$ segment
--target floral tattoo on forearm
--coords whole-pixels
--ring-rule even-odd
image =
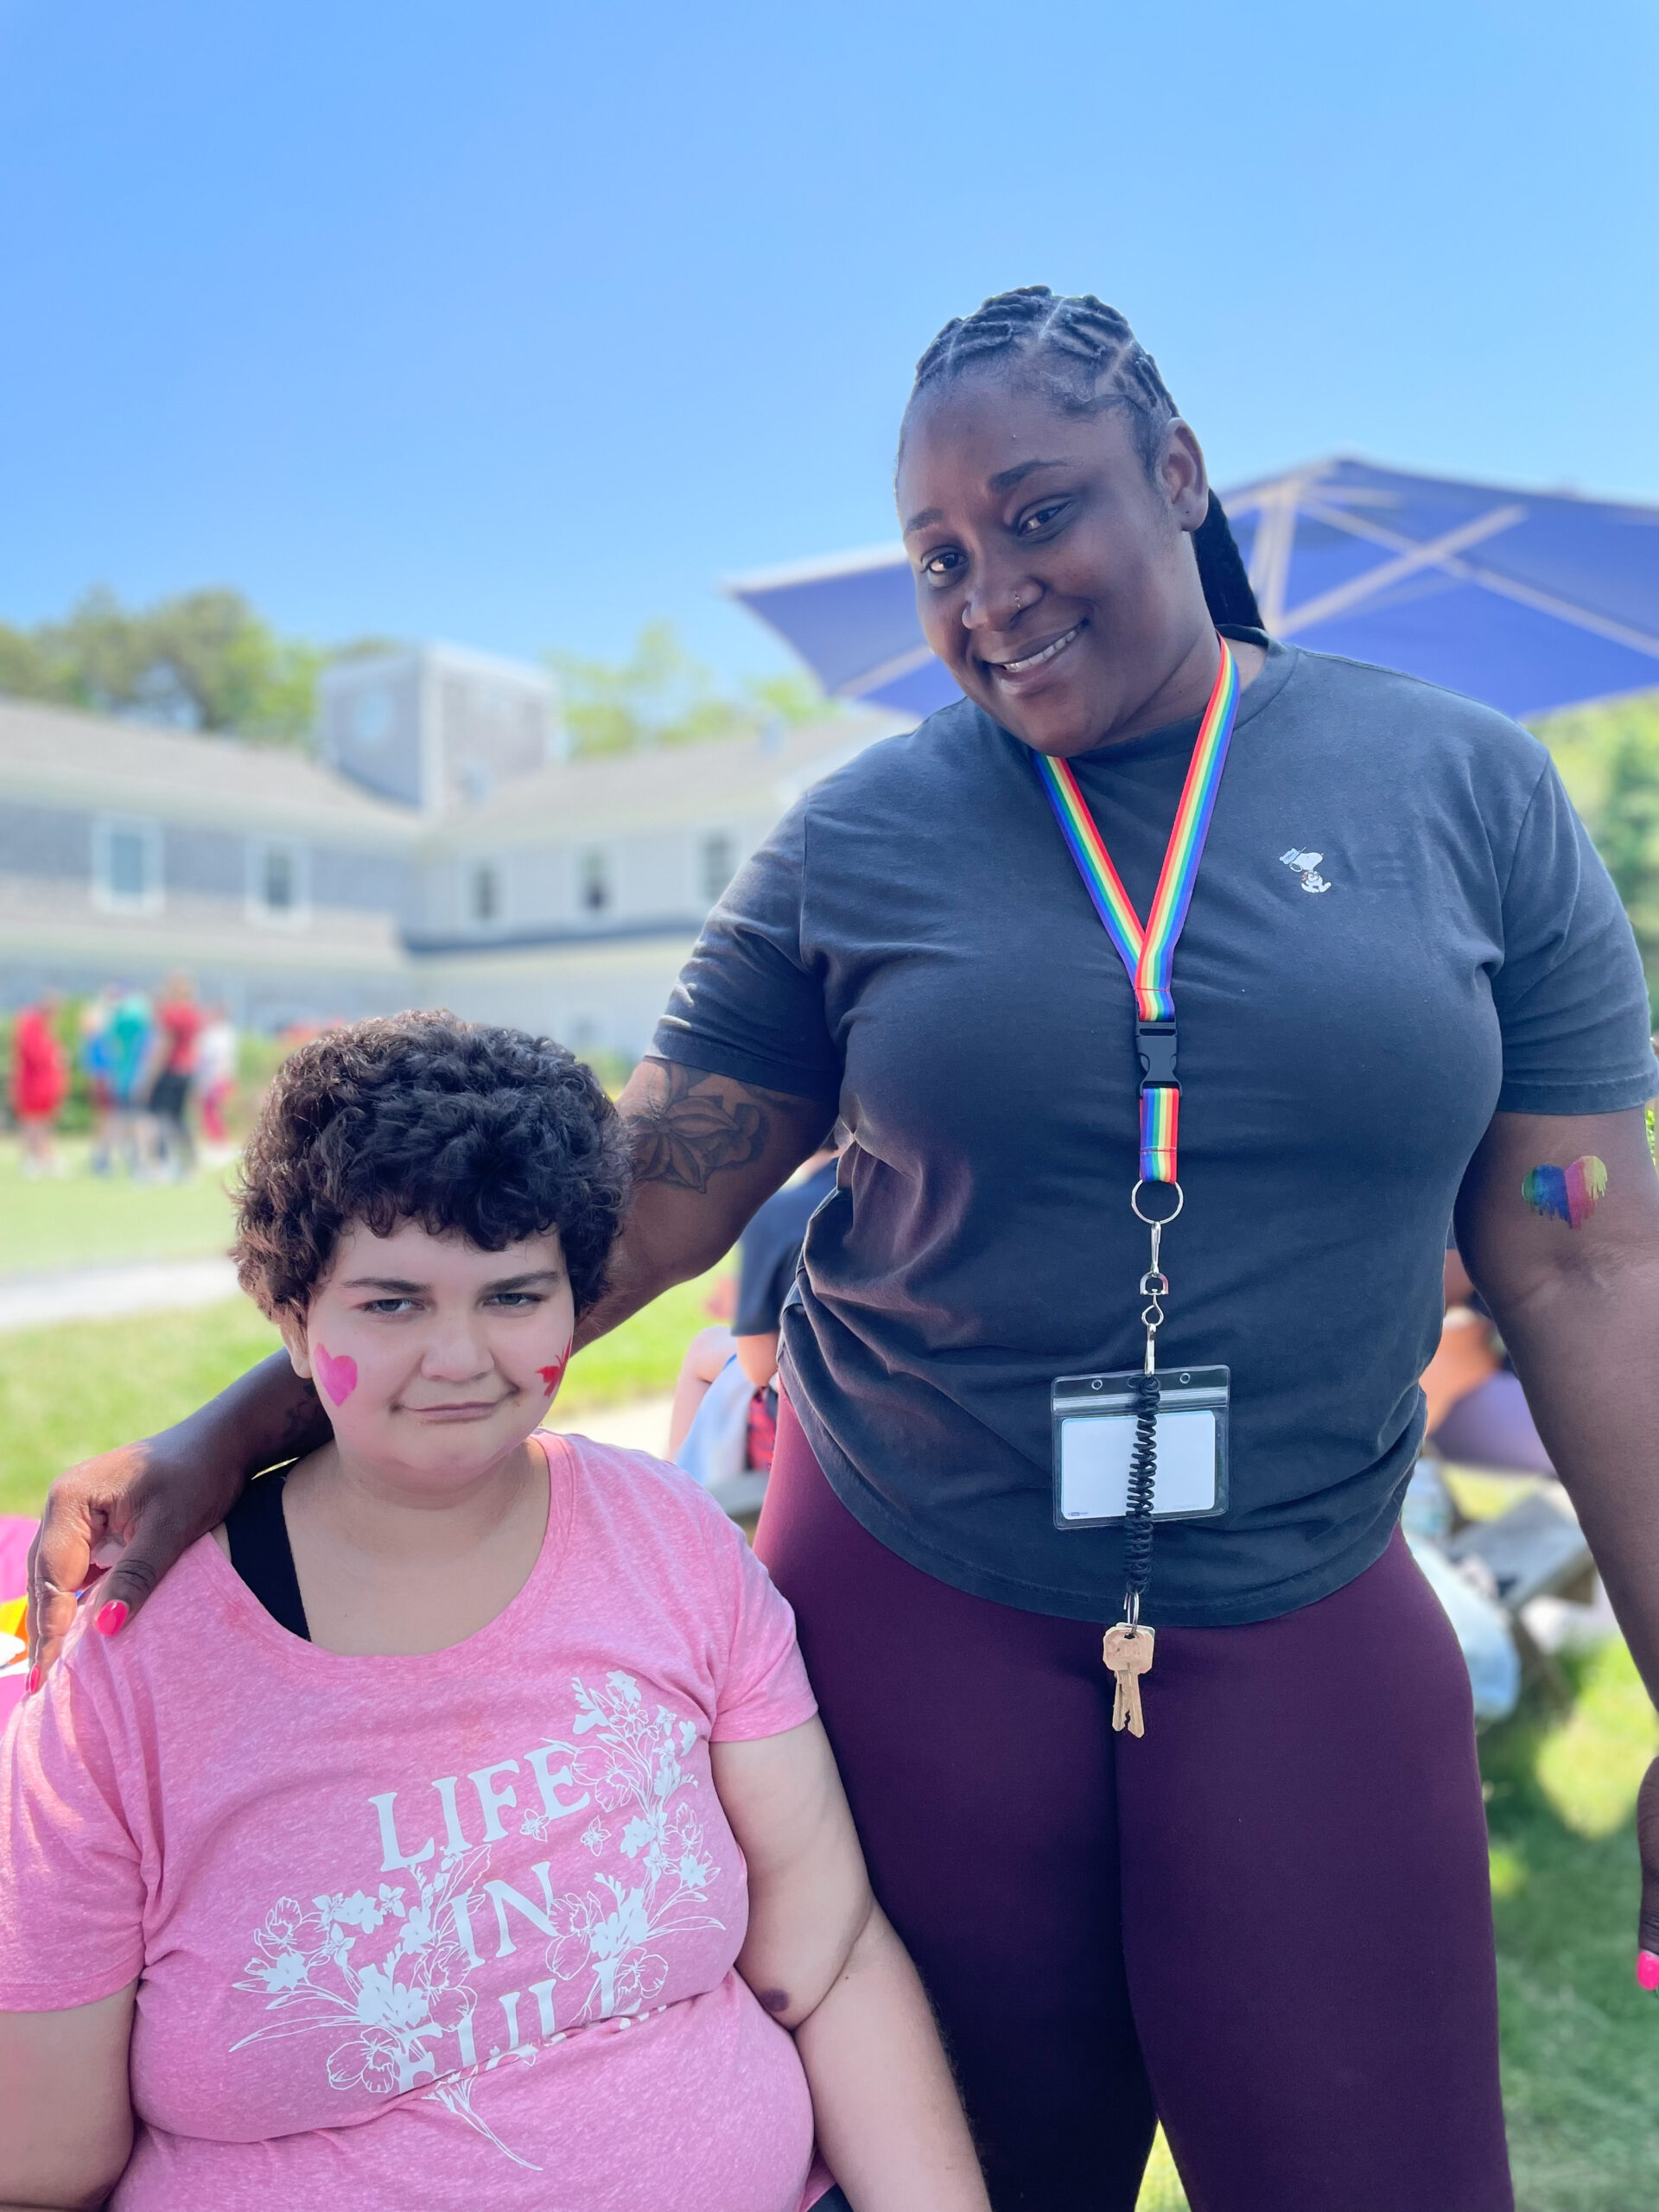
[[[634,1108],[630,1117],[634,1183],[658,1182],[700,1193],[705,1191],[711,1175],[721,1169],[749,1165],[760,1156],[770,1134],[769,1096],[673,1063],[662,1068],[662,1089],[657,1096]]]

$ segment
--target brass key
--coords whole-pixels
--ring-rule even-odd
[[[1145,1729],[1139,1677],[1150,1670],[1154,1663],[1155,1631],[1149,1627],[1122,1622],[1105,1632],[1102,1657],[1114,1677],[1116,1688],[1112,1726],[1116,1732],[1127,1729],[1135,1737],[1144,1736]]]

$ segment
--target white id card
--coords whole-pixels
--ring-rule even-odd
[[[1122,1522],[1126,1516],[1129,1466],[1135,1436],[1140,1374],[1130,1372],[1060,1377],[1052,1386],[1055,1525],[1065,1529]],[[1156,1465],[1152,1516],[1155,1522],[1213,1517],[1225,1512],[1227,1503],[1227,1441],[1230,1370],[1223,1366],[1159,1370],[1160,1406],[1156,1420]]]

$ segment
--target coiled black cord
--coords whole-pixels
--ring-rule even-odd
[[[1144,1594],[1148,1582],[1154,1529],[1152,1516],[1156,1471],[1156,1420],[1161,1395],[1157,1376],[1143,1373],[1137,1377],[1136,1430],[1130,1457],[1126,1504],[1125,1541],[1126,1595],[1137,1599]]]

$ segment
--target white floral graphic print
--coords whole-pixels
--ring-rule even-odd
[[[702,1827],[681,1794],[696,1782],[681,1764],[696,1740],[696,1725],[660,1706],[648,1707],[633,1678],[613,1671],[597,1692],[573,1681],[578,1710],[572,1734],[590,1738],[584,1745],[559,1743],[551,1748],[568,1754],[576,1779],[607,1813],[627,1814],[619,1849],[632,1865],[631,1875],[597,1874],[599,1888],[559,1897],[550,1915],[556,1931],[545,1953],[550,1972],[556,1981],[585,1980],[581,2021],[636,2012],[664,1987],[669,1969],[658,1945],[673,1936],[721,1924],[697,1910],[717,1870],[704,1850]],[[596,1820],[581,1840],[598,1855],[610,1839],[611,1831]]]
[[[537,1759],[565,1758],[569,1777],[598,1808],[578,1839],[595,1860],[615,1854],[619,1871],[594,1868],[591,1886],[547,1897],[546,1982],[530,1985],[541,2003],[542,2040],[519,2045],[516,2015],[509,2047],[480,2050],[480,2010],[512,1972],[480,1957],[473,1931],[488,1920],[480,1901],[497,1846],[444,1849],[433,1866],[408,1866],[408,1879],[318,1895],[307,1905],[283,1897],[267,1913],[236,1989],[263,1999],[270,2018],[237,2041],[233,2050],[273,2037],[327,2033],[334,2038],[326,2064],[330,2086],[389,2096],[420,2093],[438,2101],[521,2167],[531,2164],[508,2147],[474,2107],[474,2093],[483,2078],[506,2063],[529,2063],[572,2028],[645,2011],[669,1981],[667,1948],[677,1936],[723,1925],[703,1908],[716,1868],[690,1799],[699,1781],[683,1764],[698,1738],[696,1723],[645,1700],[632,1676],[613,1670],[597,1688],[575,1678],[571,1741],[544,1740]],[[513,1843],[544,1843],[563,1807],[522,1814]]]

